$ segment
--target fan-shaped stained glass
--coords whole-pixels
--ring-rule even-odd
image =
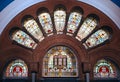
[[[43,29],[44,29],[44,30],[48,35],[53,34],[53,25],[51,19],[50,14],[45,12],[45,13],[38,14],[40,15],[38,17]]]
[[[97,31],[88,38],[84,44],[84,45],[86,48],[90,48],[98,45],[102,43],[108,39],[109,39],[109,33],[101,29]]]
[[[33,48],[34,49],[37,45],[35,41],[33,41],[33,39],[28,35],[24,32],[20,30],[16,30],[12,35],[12,39],[16,41],[18,43],[24,46],[29,48]]]
[[[44,37],[37,23],[34,19],[30,18],[27,18],[26,22],[25,20],[24,22],[24,26],[29,33],[33,35],[36,39],[40,41],[44,39]]]
[[[97,20],[96,19],[92,17],[88,17],[83,23],[80,28],[77,34],[76,38],[80,41],[88,36],[93,30],[97,25]]]
[[[82,14],[77,12],[72,12],[69,17],[68,23],[67,26],[67,31],[68,33],[72,33],[73,34],[76,30],[78,27],[78,26],[80,23],[82,16]]]
[[[57,34],[62,34],[65,27],[66,17],[66,12],[62,9],[57,9],[54,13],[54,17],[55,27],[57,31]]]

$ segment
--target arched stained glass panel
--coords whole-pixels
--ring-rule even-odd
[[[109,33],[101,29],[97,31],[88,38],[85,43],[82,44],[87,48],[87,49],[98,45],[102,43],[108,39],[109,39]]]
[[[8,65],[6,70],[5,73],[5,77],[19,78],[28,77],[28,68],[24,61],[23,61],[19,59],[14,61],[13,61]]]
[[[65,13],[64,9],[57,9],[54,13],[54,17],[55,27],[57,31],[57,34],[62,34],[65,27],[66,17],[66,11]]]
[[[78,76],[77,61],[75,55],[72,50],[67,47],[61,46],[57,46],[52,48],[47,52],[47,53],[43,60],[43,76],[46,77],[76,77]]]
[[[69,17],[69,19],[67,25],[67,34],[69,35],[73,35],[73,34],[76,30],[77,29],[82,17],[82,14],[77,12],[72,12]]]
[[[20,30],[17,30],[13,32],[12,36],[12,40],[14,40],[18,43],[26,47],[35,49],[35,48],[37,45],[35,41],[33,41],[33,39],[28,35],[24,32]]]
[[[38,17],[43,29],[44,29],[45,32],[49,35],[53,35],[53,26],[50,16],[50,14],[46,12],[44,13],[39,14],[39,16]]]
[[[115,66],[112,62],[108,61],[109,60],[101,59],[103,60],[99,60],[96,64],[94,68],[94,78],[105,78],[103,79],[108,78],[117,78],[117,70]]]
[[[97,20],[96,19],[92,17],[88,17],[83,23],[80,28],[77,34],[76,39],[78,39],[80,41],[89,35],[92,31],[97,25]]]
[[[44,39],[44,37],[37,23],[34,19],[30,18],[27,18],[24,22],[24,26],[27,31],[31,34],[38,40],[40,41]]]

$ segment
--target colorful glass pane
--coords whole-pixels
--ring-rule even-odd
[[[99,30],[93,34],[87,39],[85,43],[82,44],[87,48],[90,48],[98,45],[102,43],[108,39],[109,39],[109,33],[108,33],[105,31],[101,29]]]
[[[43,29],[44,29],[45,32],[49,35],[49,34],[53,34],[53,27],[52,22],[50,16],[50,14],[48,13],[41,13],[38,17]]]
[[[72,33],[71,36],[76,30],[77,29],[82,17],[82,14],[77,12],[72,12],[69,17],[68,23],[67,26],[67,30],[68,34],[71,33]]]
[[[57,35],[58,34],[64,33],[63,32],[65,26],[66,16],[66,12],[64,10],[60,9],[58,11],[57,9],[54,13],[54,17],[55,27],[57,31]]]
[[[97,25],[97,20],[96,19],[92,17],[88,17],[83,23],[80,28],[77,34],[76,39],[78,39],[80,41],[89,35]]]
[[[57,46],[52,48],[47,52],[47,53],[43,60],[43,76],[46,77],[77,77],[78,75],[77,65],[77,61],[75,55],[68,47],[61,46]]]
[[[36,41],[32,41],[34,40],[28,35],[24,32],[20,30],[18,30],[14,32],[12,36],[12,40],[14,40],[18,43],[26,47],[36,49],[34,48],[38,45],[34,42]]]
[[[116,68],[112,62],[111,64],[111,62],[104,59],[100,60],[99,60],[95,66],[94,69],[94,78],[116,78],[117,77],[117,73]]]
[[[37,23],[34,19],[29,18],[25,21],[24,22],[24,26],[29,33],[33,35],[36,39],[40,41],[44,39],[43,35]]]
[[[27,66],[24,61],[20,60],[16,60],[12,62],[7,66],[7,68],[5,73],[5,77],[10,77],[14,78],[21,77],[28,77],[28,70]]]

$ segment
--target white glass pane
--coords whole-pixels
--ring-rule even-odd
[[[28,35],[24,32],[20,30],[18,30],[14,32],[12,36],[12,39],[16,41],[18,43],[24,46],[29,48],[33,48],[34,49],[35,48],[37,44],[34,42],[36,41],[32,41],[34,40]]]
[[[69,18],[67,26],[67,31],[68,33],[72,33],[73,34],[76,30],[77,29],[82,17],[82,14],[77,12],[72,12],[69,17]]]
[[[63,33],[64,27],[65,29],[66,16],[66,12],[63,10],[56,10],[54,13],[54,17],[55,27],[57,31],[57,34]]]
[[[44,31],[48,34],[53,32],[53,27],[51,19],[49,13],[41,13],[38,17],[43,29],[44,29]]]
[[[97,20],[91,17],[90,17],[86,19],[81,26],[77,34],[76,38],[80,41],[89,35],[97,25]]]
[[[24,22],[24,26],[29,33],[31,33],[31,35],[33,35],[36,39],[40,41],[44,39],[42,38],[44,38],[42,33],[37,23],[34,19],[29,18],[28,20]]]
[[[98,45],[102,43],[108,39],[109,39],[109,34],[103,30],[101,30],[103,29],[99,30],[93,34],[88,38],[84,44],[85,46],[86,44],[86,48],[90,48]]]

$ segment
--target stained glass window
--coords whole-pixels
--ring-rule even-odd
[[[105,31],[102,29],[101,29],[97,31],[88,38],[85,43],[82,44],[87,48],[87,49],[98,45],[109,39],[109,33]]]
[[[43,60],[43,76],[46,77],[77,77],[78,75],[77,65],[77,61],[75,55],[72,50],[67,47],[63,46],[57,46],[52,48],[47,52],[47,53]]]
[[[94,68],[94,78],[116,78],[117,77],[117,73],[115,65],[111,62],[107,60],[103,59],[101,60],[99,60],[96,64]]]
[[[38,17],[41,24],[44,30],[48,35],[49,37],[49,35],[53,35],[53,27],[52,22],[50,16],[50,14],[46,12],[39,14],[39,16]]]
[[[5,77],[19,78],[28,77],[28,68],[24,61],[23,61],[19,59],[18,60],[12,61],[7,67],[5,73]]]
[[[30,18],[27,18],[24,22],[24,26],[29,33],[33,35],[36,39],[40,41],[44,39],[43,35],[37,23],[34,19]]]
[[[78,39],[80,41],[89,35],[92,31],[97,25],[97,20],[96,19],[92,17],[88,17],[83,23],[80,28],[77,34],[76,39]]]
[[[55,27],[57,31],[57,34],[62,34],[65,26],[66,18],[66,11],[65,13],[64,9],[57,9],[54,13],[54,17]]]
[[[69,17],[69,19],[67,25],[67,30],[68,34],[67,32],[68,35],[72,35],[76,30],[77,29],[82,17],[82,14],[77,12],[72,12]]]
[[[13,39],[11,40],[14,40],[18,43],[26,47],[35,49],[35,48],[37,45],[35,41],[33,41],[33,39],[28,35],[24,32],[20,30],[15,30],[17,31],[14,31],[11,38]]]

